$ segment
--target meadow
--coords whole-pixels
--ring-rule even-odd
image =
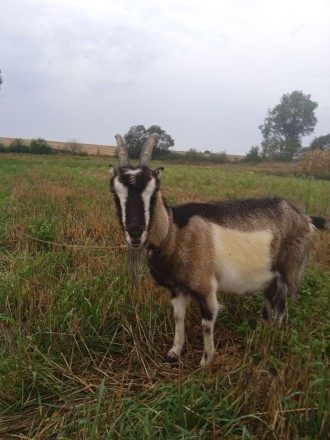
[[[169,294],[153,282],[146,268],[142,269],[136,286],[132,286],[127,274],[125,242],[116,219],[109,191],[108,157],[53,157],[9,155],[0,155],[0,439],[126,439],[279,439],[330,439],[329,359],[330,355],[330,233],[316,233],[311,258],[303,280],[297,303],[290,301],[282,330],[277,330],[262,322],[261,315],[262,294],[241,298],[219,294],[219,299],[227,308],[219,314],[215,328],[216,355],[212,365],[203,369],[198,366],[202,351],[202,334],[198,308],[192,304],[187,317],[187,345],[180,363],[174,366],[164,363],[164,356],[173,341],[174,325]],[[296,177],[294,167],[278,169],[243,165],[178,165],[161,163],[166,167],[161,179],[163,194],[170,202],[201,201],[212,199],[239,198],[278,195],[294,202],[307,213],[330,217],[330,181]]]

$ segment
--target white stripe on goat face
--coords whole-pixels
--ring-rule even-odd
[[[126,220],[126,204],[128,197],[128,191],[127,187],[120,182],[118,178],[119,177],[115,177],[114,182],[114,188],[117,195],[119,199],[121,208],[122,218],[122,222],[125,228]]]
[[[142,198],[144,206],[145,220],[145,224],[146,234],[148,233],[147,232],[150,220],[150,204],[151,198],[155,191],[156,187],[156,180],[153,176],[142,193]]]

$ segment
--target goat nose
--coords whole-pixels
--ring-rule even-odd
[[[137,244],[141,241],[140,240],[143,230],[143,228],[138,226],[134,226],[127,229],[127,231],[130,237],[133,244]]]

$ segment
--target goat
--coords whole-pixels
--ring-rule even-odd
[[[117,150],[120,164],[118,168],[110,165],[110,188],[113,195],[117,213],[129,248],[129,269],[132,276],[136,274],[137,266],[144,249],[147,249],[149,270],[156,282],[171,291],[175,322],[174,344],[165,357],[171,363],[180,357],[185,339],[184,320],[187,306],[191,298],[197,301],[201,311],[204,350],[200,365],[204,366],[211,361],[215,351],[213,331],[219,308],[216,294],[218,290],[242,295],[261,290],[264,294],[262,317],[280,328],[285,311],[287,296],[295,297],[310,251],[314,229],[330,229],[330,223],[321,217],[310,217],[304,214],[293,205],[280,198],[272,197],[234,201],[224,201],[205,203],[189,203],[170,207],[161,195],[159,178],[164,168],[151,169],[149,165],[153,148],[158,136],[154,133],[145,142],[137,168],[130,166],[127,149],[121,136],[116,134]]]

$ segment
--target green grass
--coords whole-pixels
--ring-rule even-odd
[[[330,279],[330,234],[316,233],[314,250],[300,289],[300,297],[297,303],[290,302],[283,329],[279,331],[265,325],[260,318],[261,295],[239,298],[228,295],[221,297],[227,308],[218,318],[215,329],[217,352],[213,365],[203,370],[198,366],[202,351],[201,325],[197,307],[193,304],[187,318],[188,342],[180,366],[172,367],[163,362],[163,357],[172,342],[174,328],[169,296],[166,291],[156,286],[144,267],[136,287],[132,287],[127,275],[124,241],[116,219],[108,187],[108,159],[99,157],[72,158],[1,155],[0,164],[0,439],[202,439],[206,438],[255,439],[325,439],[329,435]],[[294,177],[291,169],[278,175],[257,167],[239,166],[193,166],[168,164],[162,177],[163,192],[171,202],[225,198],[244,198],[274,194],[296,203],[308,213],[329,217],[330,182]]]

